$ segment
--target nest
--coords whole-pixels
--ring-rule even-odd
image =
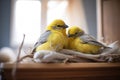
[[[101,53],[97,54],[88,54],[75,51],[67,49],[64,49],[58,52],[54,51],[45,50],[41,50],[37,52],[36,52],[33,54],[29,53],[21,58],[19,58],[20,54],[24,41],[24,38],[19,49],[19,53],[18,55],[17,62],[25,63],[27,62],[31,63],[29,62],[34,63],[67,63],[65,62],[70,63],[71,63],[75,62],[73,63],[86,62],[120,62],[120,50],[118,45],[118,41],[116,41],[108,45],[109,48],[105,48]]]

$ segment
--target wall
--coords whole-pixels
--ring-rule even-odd
[[[103,20],[103,24],[102,29],[103,27],[103,33],[104,41],[109,44],[115,41],[119,41],[119,46],[120,44],[120,0],[102,0],[102,6],[103,4],[102,8],[104,8],[102,10],[103,14],[102,12]]]
[[[4,46],[9,46],[9,43],[10,39],[9,41],[10,37],[10,0],[0,0],[0,48]]]
[[[87,22],[88,30],[89,34],[90,34],[95,37],[97,38],[97,23],[96,10],[96,0],[83,0],[83,5],[85,10],[85,14]]]

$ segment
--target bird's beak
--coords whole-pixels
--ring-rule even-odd
[[[65,24],[63,27],[64,28],[68,28],[69,26]]]

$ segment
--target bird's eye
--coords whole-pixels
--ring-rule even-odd
[[[57,27],[62,27],[59,25],[57,25]]]
[[[77,32],[74,34],[79,34]]]

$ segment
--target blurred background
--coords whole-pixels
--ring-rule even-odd
[[[120,37],[116,35],[116,37],[112,34],[115,32],[119,32],[118,30],[120,22],[120,17],[118,17],[120,13],[120,9],[119,4],[120,6],[120,1],[118,0],[0,0],[0,48],[5,47],[5,46],[8,47],[15,48],[19,46],[23,38],[23,34],[27,35],[26,36],[24,44],[24,46],[29,47],[34,45],[34,44],[42,33],[44,32],[47,25],[55,19],[63,19],[67,25],[68,24],[70,26],[77,25],[75,26],[80,26],[86,33],[90,34],[99,40],[102,39],[104,42],[104,40],[107,42],[114,41],[120,39]],[[113,33],[113,30],[115,27],[116,29]],[[114,24],[118,24],[116,25],[113,27]],[[106,37],[106,36],[110,36],[111,37]],[[101,38],[105,37],[104,38],[104,39]],[[111,12],[116,12],[114,13]]]

